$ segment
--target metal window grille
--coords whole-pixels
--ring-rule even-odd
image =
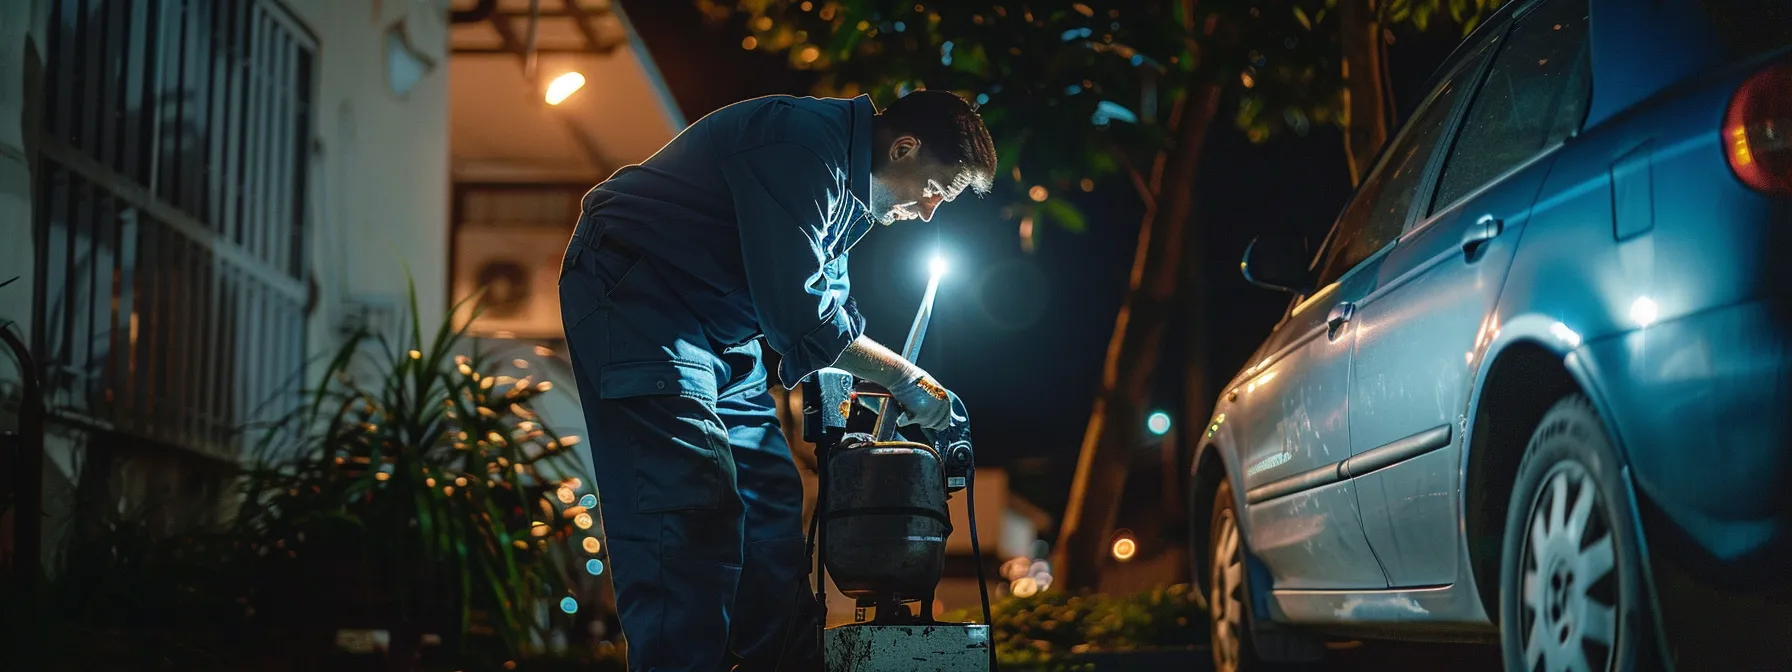
[[[34,348],[45,360],[47,402],[53,417],[229,458],[237,454],[243,426],[279,417],[296,406],[304,356],[304,228],[316,39],[273,0],[53,0],[51,10],[36,191],[38,301]]]

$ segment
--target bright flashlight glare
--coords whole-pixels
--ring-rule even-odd
[[[1655,322],[1659,314],[1658,306],[1652,299],[1646,296],[1642,296],[1635,300],[1630,309],[1630,317],[1638,326],[1646,327]]]
[[[554,79],[547,89],[545,99],[548,104],[557,105],[561,103],[585,84],[585,78],[579,72],[568,72]]]
[[[948,267],[948,263],[944,257],[936,254],[930,261],[929,265],[930,273],[934,278],[938,278],[946,274]]]

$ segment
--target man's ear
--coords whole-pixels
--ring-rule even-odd
[[[889,158],[891,162],[913,157],[920,148],[921,144],[919,140],[909,134],[897,137],[891,144],[889,151]]]

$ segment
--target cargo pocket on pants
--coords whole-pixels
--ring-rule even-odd
[[[630,417],[637,513],[646,514],[680,511],[717,509],[736,499],[737,478],[727,432],[714,408],[716,389],[715,377],[710,368],[684,362],[665,361],[612,364],[601,368],[600,396],[621,406]]]

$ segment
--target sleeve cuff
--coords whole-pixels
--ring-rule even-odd
[[[849,297],[845,304],[835,312],[830,320],[821,324],[802,335],[798,343],[787,352],[779,353],[782,357],[779,368],[779,378],[786,389],[793,389],[805,378],[819,369],[831,366],[836,362],[847,347],[864,332],[865,320],[859,313],[853,300]]]

